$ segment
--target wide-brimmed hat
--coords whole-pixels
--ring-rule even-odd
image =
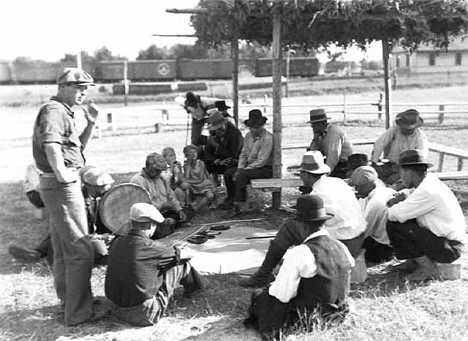
[[[322,221],[327,220],[333,217],[333,215],[326,213],[323,200],[320,196],[311,194],[299,196],[296,203],[296,219],[303,221]]]
[[[355,153],[350,155],[349,155],[347,159],[347,170],[352,171],[359,167],[364,166],[369,166],[370,164],[367,154],[361,153]]]
[[[93,78],[85,71],[81,69],[77,68],[65,68],[60,74],[57,79],[57,83],[58,85],[71,83],[75,84],[93,86],[95,85]]]
[[[214,131],[222,127],[227,121],[227,120],[219,110],[213,109],[210,113],[209,117],[208,118],[209,123],[208,128],[210,131]]]
[[[217,100],[219,101],[215,101],[215,106],[217,110],[222,111],[232,108],[229,106],[227,106],[225,100]]]
[[[158,223],[162,223],[165,219],[158,209],[152,205],[147,203],[137,203],[132,205],[130,211],[130,220],[137,222],[147,222],[154,221]]]
[[[314,123],[324,121],[326,121],[331,118],[326,116],[325,111],[324,109],[315,109],[310,111],[310,120],[306,123]]]
[[[110,174],[98,168],[94,167],[95,168],[91,168],[83,174],[83,182],[88,185],[95,186],[104,186],[112,184],[114,180]]]
[[[405,111],[398,114],[397,115],[395,119],[395,123],[402,128],[407,129],[414,129],[419,127],[423,125],[424,123],[423,119],[420,117],[420,113],[417,110],[413,109],[409,109]]]
[[[355,186],[364,185],[371,183],[376,183],[374,182],[378,180],[378,175],[376,171],[373,167],[369,166],[361,166],[354,170],[352,174],[348,184],[351,186]]]
[[[244,124],[248,127],[257,128],[263,126],[266,122],[268,117],[264,117],[259,109],[254,109],[249,112],[249,119],[244,121]]]
[[[307,172],[314,174],[323,174],[331,172],[331,170],[329,166],[325,164],[323,154],[319,151],[309,151],[303,154],[301,165],[298,171],[302,171]]]
[[[166,161],[163,157],[163,156],[157,153],[152,153],[148,155],[147,155],[145,164],[147,168],[149,166],[153,166],[158,170],[167,170],[168,166]]]
[[[427,162],[427,157],[419,150],[415,149],[412,149],[401,152],[399,158],[399,165],[401,166],[418,165],[425,165],[429,168],[433,166],[433,164]]]

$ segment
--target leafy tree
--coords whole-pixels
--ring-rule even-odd
[[[148,47],[148,48],[144,50],[140,50],[136,59],[137,60],[156,60],[167,59],[170,54],[170,53],[166,47],[162,48],[157,47],[154,43]]]
[[[127,60],[127,58],[119,55],[114,56],[113,54],[107,47],[103,46],[103,47],[99,49],[94,52],[94,59],[97,61],[102,61],[121,60]]]

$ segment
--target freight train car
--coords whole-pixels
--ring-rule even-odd
[[[296,58],[290,58],[290,77],[312,77],[318,75],[319,67],[319,62],[317,58],[305,57],[300,57]],[[258,58],[256,65],[256,76],[259,77],[272,76],[272,60],[267,58]],[[282,75],[286,77],[287,67],[287,61],[283,59]]]
[[[71,63],[54,63],[42,61],[16,61],[11,64],[10,70],[11,82],[21,84],[44,84],[55,83],[58,76],[63,69],[67,67],[75,67],[75,64]],[[96,73],[95,71],[96,67],[89,63],[83,64],[83,68],[94,77]]]
[[[0,84],[6,84],[11,83],[12,79],[11,76],[11,70],[10,63],[7,61],[0,61]]]

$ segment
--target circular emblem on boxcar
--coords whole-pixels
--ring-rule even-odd
[[[170,66],[166,63],[160,63],[158,66],[158,73],[163,76],[167,76],[169,74],[170,70]]]

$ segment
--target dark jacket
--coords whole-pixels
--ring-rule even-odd
[[[138,305],[155,295],[164,281],[163,274],[166,269],[179,263],[179,251],[175,247],[171,248],[148,238],[143,231],[133,229],[129,231],[128,235],[120,237],[113,242],[109,252],[108,265],[105,281],[105,291],[106,297],[120,307],[130,307]]]
[[[242,149],[243,139],[242,134],[236,126],[232,123],[228,121],[226,124],[227,129],[225,135],[220,139],[214,136],[210,136],[208,140],[207,146],[205,148],[205,159],[211,161],[218,159],[222,160],[227,158],[231,158],[237,163],[239,155]]]

